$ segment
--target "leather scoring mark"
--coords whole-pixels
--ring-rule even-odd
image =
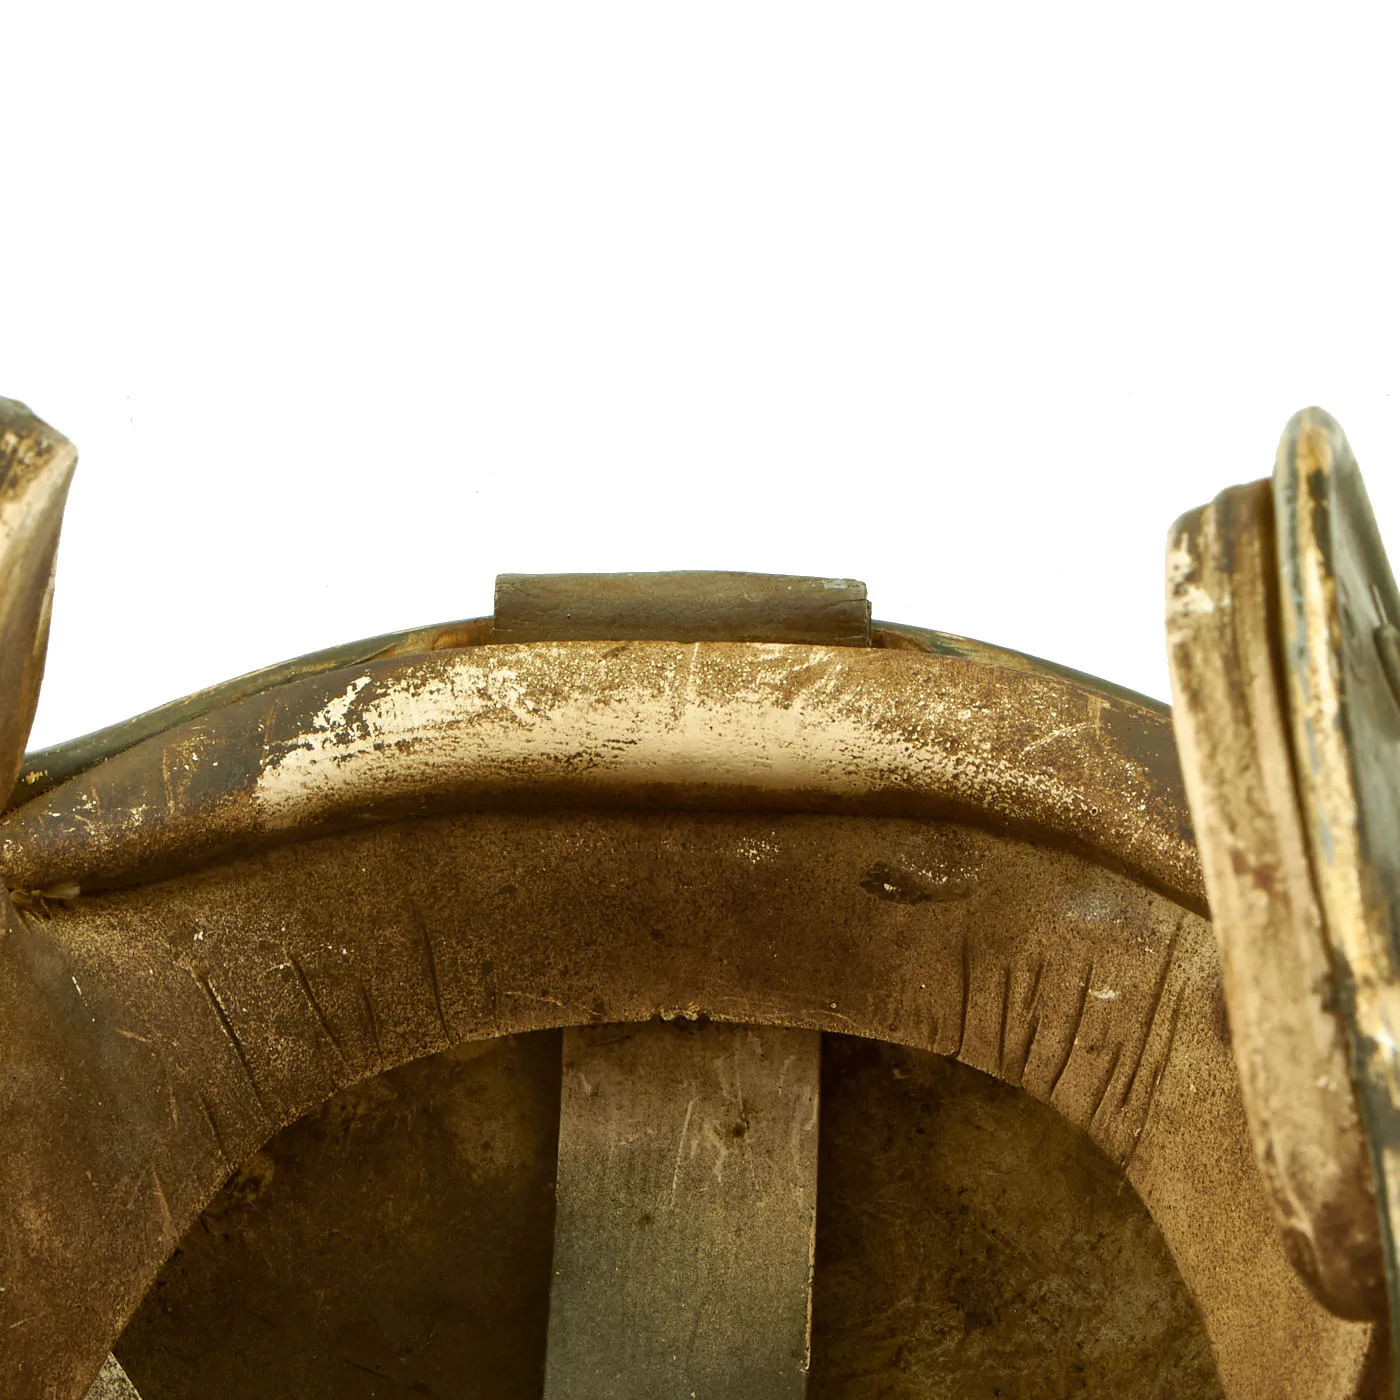
[[[291,954],[290,960],[298,985],[323,1033],[330,1043],[343,1064],[348,1064],[342,1043],[332,1026],[312,987],[304,969],[295,954]]]
[[[357,979],[361,1004],[364,1014],[365,1025],[369,1039],[373,1044],[375,1063],[382,1069],[386,1065],[379,1033],[378,1020],[368,988],[362,980]]]
[[[204,993],[213,1011],[220,1029],[230,1045],[251,1087],[254,1096],[265,1117],[271,1119],[275,1116],[272,1112],[255,1075],[248,1055],[222,999],[208,976],[191,972]]]
[[[433,1001],[436,1017],[447,1045],[452,1043],[453,1038],[444,1008],[437,960],[431,935],[426,920],[417,904],[409,901],[412,918],[420,937],[425,957],[425,970]]]
[[[235,1167],[235,1162],[226,1148],[225,1141],[207,1098],[201,1093],[196,1097],[218,1153],[227,1170],[231,1172]]]

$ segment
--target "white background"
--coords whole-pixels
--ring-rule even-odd
[[[983,637],[1164,697],[1162,545],[1172,519],[1233,483],[1267,475],[1286,418],[1314,401],[1340,417],[1366,473],[1382,529],[1400,557],[1400,248],[1395,187],[1400,131],[1396,6],[851,4],[77,5],[0,1],[1,393],[27,402],[82,450],[61,553],[48,678],[32,742],[55,742],[267,662],[382,631],[488,612],[495,572],[720,567],[865,578],[878,616]]]

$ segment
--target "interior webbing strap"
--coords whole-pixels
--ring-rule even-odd
[[[568,1030],[564,1040],[555,1245],[544,1400],[801,1400],[806,1388],[816,1196],[820,1036],[814,1032],[677,1022]]]

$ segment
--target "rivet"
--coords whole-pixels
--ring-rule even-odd
[[[1381,623],[1375,629],[1374,638],[1382,668],[1387,680],[1393,700],[1400,707],[1400,630],[1390,621],[1382,592],[1374,581],[1371,585],[1371,596]]]
[[[1400,629],[1388,622],[1376,627],[1375,640],[1382,667],[1395,703],[1400,707]]]

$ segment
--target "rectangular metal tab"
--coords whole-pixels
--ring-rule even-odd
[[[871,612],[864,584],[856,580],[728,572],[680,571],[625,574],[498,575],[496,582],[492,639],[500,643],[568,640],[711,641],[800,643],[868,647]]]
[[[544,1400],[801,1400],[806,1388],[815,1221],[820,1037],[814,1032],[678,1022],[565,1031],[555,1246]]]

